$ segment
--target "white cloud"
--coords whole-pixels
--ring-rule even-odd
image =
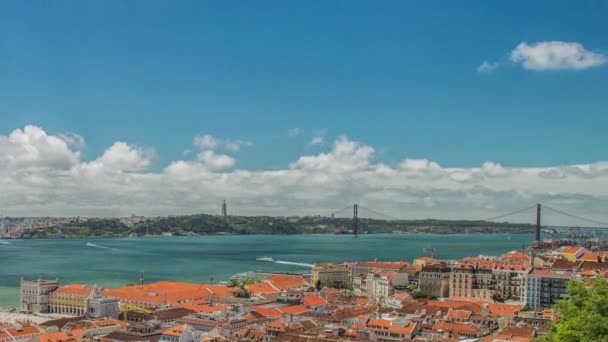
[[[27,126],[0,138],[0,207],[5,215],[78,215],[82,216],[127,215],[133,212],[146,215],[163,215],[214,212],[218,200],[229,197],[238,214],[261,214],[288,215],[321,214],[326,215],[355,201],[393,216],[409,218],[454,218],[475,219],[492,216],[531,205],[538,202],[603,221],[608,221],[608,161],[584,164],[537,167],[511,167],[488,161],[476,167],[445,167],[429,159],[405,159],[396,166],[376,160],[375,149],[367,144],[340,137],[325,152],[297,157],[288,167],[270,170],[253,170],[235,169],[236,159],[209,148],[197,149],[195,159],[175,160],[159,171],[149,169],[153,154],[148,150],[121,142],[114,143],[98,157],[83,162],[78,151],[58,135],[49,134],[39,127]],[[548,214],[542,218],[549,224],[563,224],[559,217]],[[533,212],[515,219],[527,222],[533,222]]]
[[[196,136],[193,140],[193,145],[201,149],[209,150],[222,149],[233,151],[239,151],[242,146],[252,146],[252,142],[248,141],[241,140],[219,139],[207,134],[202,136]]]
[[[493,62],[485,61],[480,65],[478,66],[477,71],[481,73],[490,73],[497,69],[499,66],[500,68],[500,63],[496,62]]]
[[[321,135],[313,137],[309,143],[309,146],[321,145],[324,143],[325,139],[325,137]]]
[[[37,167],[66,169],[78,163],[80,156],[80,152],[71,150],[70,145],[74,142],[66,137],[49,135],[39,127],[31,125],[27,125],[22,129],[16,129],[7,136],[0,136],[0,164],[5,163],[10,167],[23,168]]]
[[[296,127],[297,128],[292,128],[288,130],[288,135],[291,137],[296,137],[300,135],[301,133],[301,129]]]
[[[137,171],[142,170],[149,166],[154,153],[152,150],[148,150],[129,145],[125,142],[115,142],[110,148],[106,149],[102,155],[92,162],[83,164],[83,168],[94,169],[102,169],[114,171]]]
[[[346,137],[342,136],[334,143],[334,147],[332,151],[328,153],[322,153],[312,156],[302,156],[296,162],[291,164],[292,169],[313,170],[320,170],[330,172],[347,172],[365,168],[370,165],[370,161],[374,153],[374,149],[372,147],[356,142],[350,140]]]
[[[608,62],[608,55],[588,50],[582,44],[575,42],[551,41],[546,41],[529,44],[522,41],[511,53],[510,58],[512,62],[521,63],[525,69],[534,70],[545,70],[568,69],[579,70],[586,69],[604,64]]]
[[[198,156],[198,160],[202,162],[202,163],[210,168],[215,170],[219,170],[229,168],[234,166],[236,162],[235,159],[224,154],[217,154],[211,150],[207,150],[199,153]]]

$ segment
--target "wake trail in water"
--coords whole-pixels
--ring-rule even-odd
[[[94,244],[89,242],[88,243],[87,241],[86,246],[91,247],[105,249],[110,249],[110,247],[103,246]]]
[[[292,265],[304,267],[308,267],[312,268],[313,266],[312,264],[302,263],[295,262],[283,261],[275,261],[275,263],[288,265]]]
[[[8,242],[10,241],[0,240],[0,244],[5,245],[9,245],[12,243]]]

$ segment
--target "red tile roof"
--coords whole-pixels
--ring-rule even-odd
[[[446,317],[446,319],[450,320],[455,319],[453,320],[468,321],[470,317],[472,314],[472,312],[467,310],[450,310],[450,311]]]
[[[303,277],[299,276],[277,275],[272,275],[264,279],[264,280],[269,282],[273,285],[280,290],[288,290],[305,286],[307,283]]]
[[[65,342],[80,341],[80,338],[76,336],[71,335],[65,332],[61,331],[61,332],[50,333],[38,335],[37,338],[42,342]]]
[[[55,294],[62,294],[79,296],[86,297],[90,296],[93,290],[93,287],[87,285],[79,284],[71,284],[69,285],[61,286],[56,289],[56,290],[52,292]]]
[[[327,301],[321,297],[316,295],[307,295],[302,298],[302,301],[304,305],[312,307],[327,305]]]
[[[103,289],[102,294],[106,296],[118,298],[123,301],[129,301],[154,305],[158,305],[166,301],[166,303],[172,305],[213,297],[227,297],[232,294],[232,290],[226,286],[175,282],[162,281],[150,284],[132,286],[128,286],[116,289]]]
[[[305,306],[299,305],[292,305],[294,306],[290,306],[279,308],[278,309],[279,311],[285,314],[294,315],[302,314],[308,312],[307,308]]]
[[[273,285],[270,283],[266,281],[261,281],[263,282],[252,284],[250,284],[245,286],[249,291],[252,295],[262,295],[260,296],[269,295],[276,295],[280,293],[281,291]]]
[[[163,334],[166,335],[178,337],[182,335],[182,334],[186,328],[186,326],[182,325],[177,325],[179,326],[175,326],[164,331]]]

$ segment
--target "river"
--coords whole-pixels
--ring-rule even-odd
[[[523,244],[529,245],[533,237],[528,234],[465,234],[447,235],[425,234],[375,234],[356,237],[348,235],[246,235],[171,237],[35,240],[12,240],[0,245],[0,306],[17,305],[19,301],[19,282],[21,278],[59,278],[62,283],[80,283],[95,284],[110,287],[139,282],[140,271],[144,271],[146,282],[165,280],[204,282],[226,280],[236,273],[259,270],[268,271],[303,271],[309,269],[307,265],[322,262],[360,261],[369,260],[406,260],[411,262],[416,257],[427,255],[422,249],[430,246],[435,247],[437,258],[459,258],[475,255],[495,255],[521,248]],[[278,262],[262,263],[254,260],[263,256],[271,257]]]

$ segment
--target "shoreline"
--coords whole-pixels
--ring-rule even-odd
[[[260,233],[258,234],[210,234],[188,235],[153,235],[131,236],[126,235],[122,236],[111,235],[105,236],[82,236],[48,237],[34,237],[30,238],[14,237],[1,237],[0,240],[8,241],[11,240],[66,240],[89,239],[110,239],[133,238],[161,238],[184,237],[215,236],[253,236],[257,235],[262,236],[287,236],[310,235],[318,235],[353,236],[353,234],[318,233],[277,234]],[[533,232],[509,232],[500,231],[496,232],[473,232],[469,233],[463,232],[447,232],[443,233],[429,232],[394,232],[358,234],[358,236],[375,235],[422,235],[422,234],[443,236],[446,235],[497,235],[501,234],[518,235],[522,235],[533,234]]]

